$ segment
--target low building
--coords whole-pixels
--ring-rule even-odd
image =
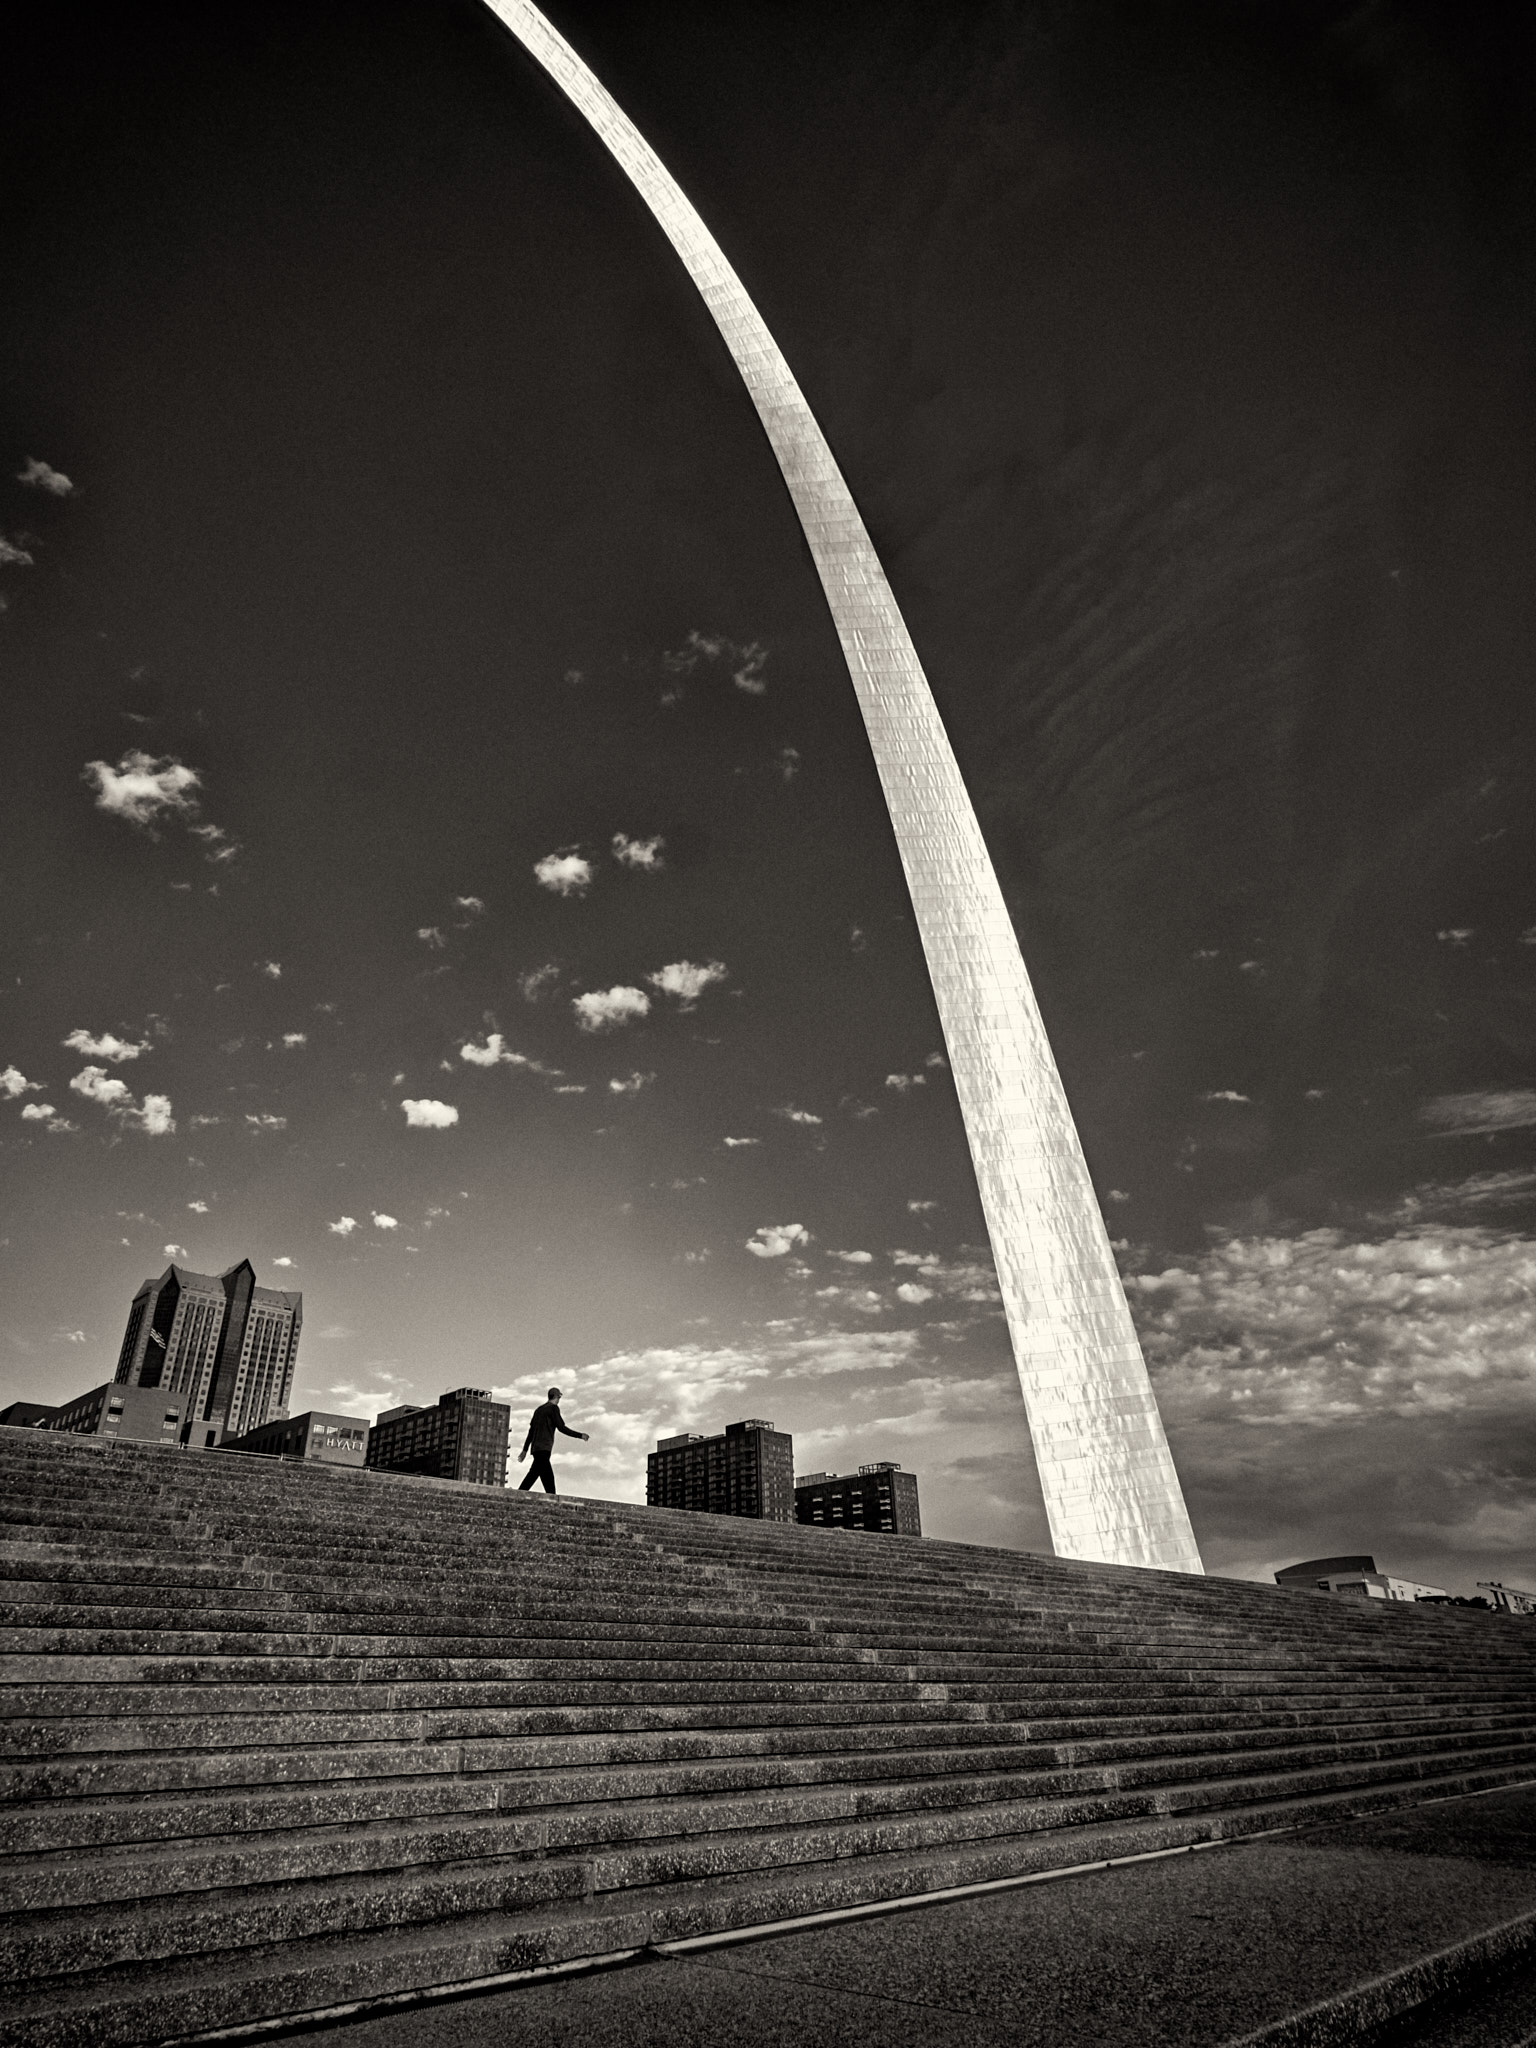
[[[795,1519],[792,1437],[761,1418],[731,1423],[719,1436],[681,1435],[661,1439],[647,1461],[647,1505],[729,1515],[788,1523]]]
[[[1374,1556],[1357,1555],[1325,1558],[1298,1563],[1274,1574],[1277,1585],[1327,1591],[1357,1598],[1405,1602],[1444,1597],[1444,1589],[1405,1580],[1378,1570]]]
[[[51,1429],[58,1412],[57,1406],[25,1401],[15,1401],[0,1410],[0,1426]]]
[[[442,1395],[434,1407],[403,1406],[381,1413],[368,1433],[365,1463],[370,1468],[497,1486],[505,1485],[510,1425],[510,1407],[493,1401],[486,1390],[463,1388]]]
[[[1536,1615],[1536,1592],[1507,1586],[1501,1582],[1477,1582],[1480,1592],[1487,1594],[1494,1608],[1500,1611],[1518,1615]]]
[[[365,1466],[369,1427],[364,1418],[310,1411],[289,1419],[275,1419],[237,1438],[224,1440],[216,1449],[355,1467]]]
[[[916,1536],[922,1535],[916,1477],[891,1461],[861,1465],[856,1476],[817,1472],[794,1479],[795,1520],[801,1524]]]
[[[107,1383],[59,1407],[50,1427],[59,1432],[94,1435],[138,1441],[156,1441],[174,1445],[178,1442],[186,1404],[161,1388]]]

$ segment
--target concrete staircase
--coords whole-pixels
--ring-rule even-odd
[[[931,1542],[794,1528],[0,1428],[0,1796],[5,1803],[0,1975],[12,1987],[0,2033],[6,2048],[160,2042],[250,2020],[873,1900],[1362,1812],[1536,1776],[1536,1624],[1481,1613],[1352,1605],[1321,1596]]]

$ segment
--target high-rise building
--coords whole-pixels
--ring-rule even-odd
[[[1202,1565],[1108,1234],[1000,883],[914,644],[853,496],[789,365],[721,247],[662,161],[578,54],[531,0],[488,0],[489,5],[589,123],[670,240],[731,352],[785,479],[859,699],[923,945],[988,1228],[1054,1548],[1061,1555],[1198,1573]]]
[[[217,1448],[224,1452],[235,1452],[357,1467],[365,1466],[369,1426],[365,1418],[311,1411],[292,1418],[278,1417],[236,1438],[226,1438]]]
[[[365,1464],[370,1468],[498,1486],[505,1485],[511,1408],[491,1400],[487,1391],[465,1388],[443,1394],[434,1408],[403,1406],[380,1414],[368,1435]]]
[[[133,1299],[115,1376],[118,1386],[158,1388],[182,1402],[181,1443],[205,1449],[287,1413],[302,1323],[302,1294],[258,1287],[250,1261],[244,1260],[217,1277],[172,1264],[159,1279],[146,1279]]]
[[[661,1439],[647,1461],[647,1505],[788,1522],[795,1520],[792,1435],[777,1432],[770,1421],[750,1419],[731,1424],[719,1436],[682,1435]]]
[[[60,1406],[50,1426],[55,1431],[139,1441],[157,1441],[173,1447],[177,1446],[185,1412],[182,1402],[158,1388],[107,1383]]]
[[[794,1480],[795,1520],[803,1524],[917,1536],[922,1535],[916,1474],[905,1472],[898,1463],[882,1462],[860,1466],[857,1475],[809,1474]]]

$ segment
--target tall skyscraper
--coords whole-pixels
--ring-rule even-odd
[[[682,1435],[660,1440],[647,1461],[647,1505],[786,1522],[795,1520],[792,1436],[775,1431],[772,1422],[750,1419],[731,1424],[717,1436]]]
[[[257,1287],[251,1262],[245,1259],[219,1276],[201,1274],[173,1263],[159,1279],[147,1279],[134,1297],[115,1375],[116,1385],[159,1389],[182,1400],[181,1443],[207,1449],[286,1413],[302,1327],[302,1294]]]
[[[921,664],[853,497],[784,357],[712,234],[658,157],[580,57],[529,0],[486,2],[568,97],[618,163],[682,260],[731,352],[783,474],[837,630],[881,778],[931,977],[988,1226],[1054,1548],[1062,1555],[1199,1572],[1201,1562],[1097,1199],[1000,886]]]

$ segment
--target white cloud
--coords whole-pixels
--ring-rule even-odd
[[[935,1295],[934,1289],[916,1282],[905,1282],[898,1285],[895,1291],[897,1296],[901,1301],[910,1305],[918,1305],[933,1299]]]
[[[1536,946],[1536,924],[1532,924],[1520,933],[1518,943],[1529,946]]]
[[[866,1265],[873,1262],[873,1255],[866,1250],[855,1249],[853,1250],[830,1250],[828,1256],[847,1264],[858,1265]]]
[[[926,1076],[921,1073],[908,1074],[902,1073],[890,1073],[885,1078],[885,1087],[900,1094],[906,1094],[914,1087],[926,1085]]]
[[[980,1257],[947,1259],[937,1255],[898,1249],[889,1255],[896,1266],[915,1270],[921,1282],[934,1292],[963,1303],[996,1305],[1001,1299],[994,1268]]]
[[[631,868],[654,873],[666,864],[661,853],[666,841],[659,835],[647,839],[633,838],[617,831],[610,842],[614,858],[622,864]]]
[[[578,852],[568,850],[541,858],[534,866],[533,872],[541,886],[563,897],[584,894],[593,880],[592,864]]]
[[[275,1267],[284,1269],[293,1268],[297,1262],[292,1258],[287,1256],[274,1257],[272,1262]]]
[[[1434,1215],[1515,1206],[1536,1196],[1536,1170],[1518,1168],[1479,1173],[1453,1184],[1421,1184],[1399,1200],[1390,1213],[1390,1220],[1400,1223],[1425,1220]]]
[[[935,1050],[925,1057],[924,1066],[929,1069],[947,1069],[947,1059],[942,1052]]]
[[[22,484],[38,488],[52,496],[63,497],[71,495],[76,489],[71,479],[45,462],[33,457],[26,457],[22,470],[16,473],[16,480]]]
[[[295,1031],[282,1034],[282,1045],[288,1049],[294,1049],[306,1046],[308,1041],[307,1032]]]
[[[358,1227],[357,1220],[349,1215],[344,1215],[335,1221],[327,1224],[329,1232],[345,1237],[350,1236]]]
[[[174,1243],[168,1243],[163,1248],[163,1255],[173,1260],[185,1260],[189,1256],[185,1247]]]
[[[744,1247],[756,1257],[767,1259],[782,1256],[798,1245],[809,1243],[809,1232],[797,1222],[788,1224],[760,1226]]]
[[[435,926],[417,928],[416,937],[433,949],[440,950],[446,947],[447,940],[441,929]]]
[[[733,670],[732,682],[739,690],[752,695],[763,695],[768,687],[761,673],[768,657],[766,649],[754,642],[739,650],[740,662]]]
[[[185,1204],[188,1210],[198,1214],[204,1214],[209,1213],[209,1203],[200,1199],[195,1199]]]
[[[1447,943],[1456,948],[1464,947],[1473,935],[1475,928],[1450,928],[1435,932],[1437,940],[1442,943]]]
[[[83,1344],[88,1341],[86,1333],[79,1329],[62,1332],[66,1340],[72,1344]]]
[[[1129,1192],[1112,1187],[1108,1192],[1108,1198],[1112,1203],[1121,1204],[1129,1202],[1132,1198]]]
[[[1536,1126],[1536,1090],[1528,1089],[1474,1091],[1437,1097],[1422,1105],[1417,1114],[1441,1136],[1476,1135]]]
[[[791,1123],[803,1126],[820,1126],[823,1122],[822,1116],[791,1106],[786,1106],[775,1110],[774,1114]]]
[[[69,1082],[70,1088],[85,1098],[109,1109],[122,1109],[132,1105],[133,1097],[123,1080],[107,1075],[105,1068],[89,1064]]]
[[[103,1058],[115,1064],[134,1060],[150,1049],[150,1041],[133,1042],[120,1039],[108,1032],[97,1037],[81,1027],[70,1032],[62,1042],[64,1046],[92,1059]]]
[[[24,1104],[20,1113],[23,1120],[44,1123],[49,1133],[65,1133],[77,1130],[78,1126],[58,1114],[50,1103]]]
[[[655,1081],[655,1073],[643,1074],[635,1070],[625,1079],[611,1078],[608,1083],[609,1092],[622,1095],[637,1094],[645,1087]]]
[[[793,780],[800,768],[802,761],[801,753],[792,746],[784,746],[779,751],[777,759],[783,780],[787,783]]]
[[[286,1129],[288,1121],[286,1117],[271,1113],[246,1113],[245,1120],[247,1124],[259,1130],[276,1131]]]
[[[640,989],[625,984],[607,990],[586,993],[572,999],[578,1025],[583,1031],[596,1032],[619,1028],[633,1019],[646,1016],[650,1009],[650,998]]]
[[[473,917],[483,914],[485,907],[484,900],[472,894],[462,896],[455,896],[453,900],[456,907],[464,911]]]
[[[33,556],[24,548],[0,535],[0,566],[33,566]]]
[[[274,960],[269,959],[258,964],[260,971],[264,976],[275,980],[281,978],[282,972],[281,964]]]
[[[580,1095],[587,1092],[587,1084],[564,1084],[556,1087],[552,1092],[558,1095]]]
[[[660,992],[677,998],[684,1010],[692,1009],[705,989],[728,978],[728,971],[723,963],[715,960],[701,965],[683,960],[666,965],[646,977],[649,983]]]
[[[681,648],[663,653],[663,665],[674,674],[691,673],[701,661],[721,661],[730,665],[732,683],[745,694],[761,696],[767,688],[761,674],[769,654],[757,641],[739,645],[723,635],[706,634],[694,629],[689,632]],[[663,695],[663,703],[675,701],[680,692]]]
[[[558,963],[550,962],[538,968],[524,972],[519,978],[519,988],[525,1000],[531,1003],[538,1001],[544,992],[557,982],[561,971]]]
[[[13,1065],[9,1065],[0,1071],[0,1095],[12,1100],[25,1092],[41,1092],[43,1084],[30,1081]]]
[[[401,1104],[409,1128],[445,1129],[459,1122],[458,1108],[433,1099],[404,1099]]]
[[[502,1033],[489,1032],[483,1045],[468,1041],[460,1047],[460,1057],[465,1062],[485,1068],[503,1064],[553,1078],[561,1071],[507,1048]]]
[[[376,1229],[383,1231],[394,1231],[399,1227],[397,1218],[382,1212],[372,1212],[372,1221]]]
[[[727,1136],[722,1140],[726,1148],[734,1149],[758,1146],[761,1142],[760,1138],[748,1136]]]
[[[1223,1089],[1202,1093],[1200,1100],[1212,1103],[1221,1102],[1237,1104],[1247,1104],[1252,1100],[1249,1096],[1231,1089]]]
[[[134,825],[151,828],[162,815],[195,813],[197,805],[191,792],[200,787],[201,775],[172,756],[156,758],[140,750],[131,750],[124,754],[115,769],[99,759],[87,763],[82,775],[96,787],[96,806]]]

